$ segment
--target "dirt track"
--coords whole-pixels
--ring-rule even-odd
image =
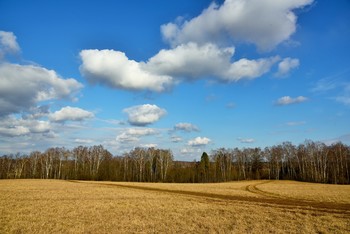
[[[208,199],[218,199],[223,201],[242,202],[249,203],[253,203],[257,205],[273,207],[279,208],[286,209],[293,212],[296,209],[300,210],[301,214],[303,210],[322,212],[326,213],[341,214],[350,217],[350,204],[339,203],[331,202],[321,202],[305,200],[301,199],[291,198],[284,197],[277,194],[270,193],[262,190],[258,188],[258,186],[265,183],[269,183],[271,181],[264,181],[262,182],[253,182],[249,185],[243,188],[249,192],[258,195],[258,197],[245,196],[229,195],[191,191],[181,190],[174,190],[150,187],[133,185],[129,185],[114,183],[90,183],[92,184],[102,186],[108,186],[117,187],[147,191],[159,192],[198,197]],[[90,182],[73,181],[69,181],[76,183],[88,183]]]

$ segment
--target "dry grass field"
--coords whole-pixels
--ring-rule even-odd
[[[0,180],[0,233],[176,233],[331,233],[350,233],[350,186],[314,184],[289,181],[248,181],[213,184],[174,184],[101,182],[79,181],[43,180]]]

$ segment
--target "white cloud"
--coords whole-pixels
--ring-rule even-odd
[[[94,116],[95,115],[91,112],[82,109],[80,108],[67,106],[49,115],[49,119],[54,122],[76,121],[82,121],[86,119],[93,118]]]
[[[0,135],[6,136],[15,137],[32,134],[46,134],[50,132],[51,132],[52,128],[49,122],[47,121],[33,119],[29,119],[17,118],[13,116],[8,116],[0,119]]]
[[[350,106],[350,95],[348,96],[338,96],[334,98],[334,100],[345,105]]]
[[[188,79],[196,79],[211,76],[215,77],[222,81],[237,81],[243,79],[254,79],[268,72],[273,64],[274,64],[281,59],[277,56],[268,58],[263,58],[255,60],[243,59],[231,63],[231,59],[234,54],[234,47],[229,47],[219,48],[216,44],[208,43],[201,45],[191,42],[180,45],[172,49],[162,50],[157,54],[148,60],[147,64],[143,64],[145,69],[156,74],[166,75]]]
[[[158,146],[159,145],[152,143],[148,143],[150,144],[141,144],[140,146],[144,148],[157,148]]]
[[[230,109],[234,109],[236,106],[237,105],[233,102],[230,102],[226,104],[226,108]]]
[[[109,50],[84,50],[79,53],[82,60],[82,64],[80,67],[81,74],[88,79],[89,82],[103,84],[111,87],[130,90],[148,90],[158,92],[166,91],[168,89],[173,85],[172,77],[165,75],[155,75],[142,68],[142,62],[140,63],[133,60],[129,60],[125,53],[119,51]]]
[[[191,154],[195,153],[195,150],[192,148],[184,148],[180,150],[180,153],[183,154]]]
[[[229,69],[225,75],[227,81],[237,81],[243,79],[253,79],[261,76],[269,71],[272,65],[273,65],[278,61],[281,59],[277,56],[273,57],[267,58],[262,58],[254,60],[249,60],[244,58],[239,60],[235,62],[230,65]]]
[[[310,90],[313,92],[327,92],[331,90],[335,90],[343,87],[347,85],[347,83],[345,82],[348,78],[350,74],[350,69],[346,69],[342,71],[341,71],[326,77],[320,79],[315,83],[313,88]]]
[[[171,136],[171,141],[175,143],[178,143],[183,141],[183,139],[181,137],[177,136]]]
[[[46,133],[50,131],[51,130],[51,126],[49,122],[40,120],[33,120],[29,122],[30,126],[29,127],[31,133]]]
[[[16,126],[12,127],[4,128],[6,127],[0,127],[0,135],[8,137],[14,137],[19,136],[26,135],[30,133],[30,130],[27,128],[23,126]]]
[[[12,32],[0,31],[0,60],[6,53],[10,53],[14,54],[19,52],[20,50],[20,48],[17,42],[16,37]]]
[[[189,148],[184,148],[180,149],[180,153],[183,155],[195,157],[196,158],[200,157],[201,153],[202,153],[202,149],[200,148],[196,148],[198,149],[191,147]]]
[[[198,146],[204,146],[210,143],[212,141],[209,138],[205,137],[197,137],[193,139],[188,141],[188,145],[191,146],[197,147]]]
[[[255,139],[251,138],[237,138],[237,140],[241,143],[254,143],[255,141]]]
[[[27,111],[31,108],[35,108],[37,106],[37,102],[58,99],[69,98],[73,99],[76,94],[83,86],[83,85],[74,79],[62,79],[55,71],[32,65],[22,65],[6,63],[2,63],[0,66],[0,116]]]
[[[350,106],[350,84],[348,80],[348,78],[350,74],[350,69],[346,69],[338,72],[324,78],[319,79],[314,85],[314,86],[311,90],[312,92],[316,92],[320,93],[324,95],[330,95],[326,98],[331,99],[346,106]]]
[[[196,131],[197,133],[199,130],[199,128],[197,126],[190,123],[179,123],[174,126],[174,130],[178,130],[188,132]]]
[[[291,70],[297,68],[299,65],[299,60],[294,58],[295,59],[291,58],[287,57],[289,58],[284,58],[278,65],[278,70],[276,74],[276,76],[280,76],[279,77],[288,75]]]
[[[75,143],[87,145],[92,144],[94,141],[90,139],[82,139],[78,138],[74,140]]]
[[[330,145],[335,144],[341,142],[345,144],[350,144],[350,133],[344,135],[342,135],[338,137],[332,139],[328,139],[321,141],[323,142],[327,145]]]
[[[293,10],[312,4],[313,0],[296,0],[282,1],[278,2],[269,0],[227,0],[220,6],[213,3],[198,16],[187,21],[181,22],[169,23],[161,26],[161,30],[164,40],[168,42],[173,46],[179,45],[190,41],[200,43],[223,41],[228,41],[232,40],[237,41],[253,43],[261,50],[267,51],[272,49],[280,43],[289,39],[292,34],[296,31],[296,27],[297,17]]]
[[[268,72],[275,63],[281,59],[278,56],[253,60],[245,59],[241,59],[237,61],[231,62],[232,57],[234,53],[234,47],[221,47],[211,43],[200,45],[190,42],[189,43],[180,45],[172,49],[162,50],[146,62],[137,62],[133,60],[129,60],[124,53],[112,50],[83,50],[80,54],[83,63],[80,67],[81,74],[85,77],[92,83],[97,83],[104,84],[113,88],[132,90],[148,90],[156,92],[166,91],[181,80],[190,80],[210,77],[214,77],[220,81],[230,82],[245,79],[254,79]]]
[[[350,106],[350,83],[343,83],[341,86],[342,90],[340,94],[336,97],[334,99],[338,102],[348,106]]]
[[[142,105],[134,106],[127,108],[126,108],[122,111],[128,115],[128,121],[131,125],[140,126],[145,126],[153,123],[157,121],[161,118],[167,113],[166,110],[161,108],[156,105],[146,104]]]
[[[301,96],[295,97],[297,98],[292,98],[289,96],[286,96],[279,98],[276,103],[278,105],[287,105],[300,103],[304,102],[308,100],[308,98]]]
[[[151,128],[130,128],[125,130],[116,137],[116,141],[121,142],[135,142],[139,141],[139,138],[145,136],[154,135],[159,133],[155,130]]]
[[[172,45],[172,49],[163,49],[145,62],[138,62],[128,58],[123,52],[112,50],[81,50],[80,55],[82,62],[80,69],[81,73],[90,83],[106,85],[113,88],[139,91],[146,90],[157,92],[163,92],[170,89],[182,80],[189,81],[202,78],[212,78],[226,82],[233,82],[245,79],[255,79],[270,71],[271,67],[281,59],[277,56],[253,59],[241,58],[234,60],[235,47],[226,45],[239,41],[253,43],[261,50],[270,50],[283,41],[290,40],[290,36],[295,32],[297,18],[293,10],[309,5],[314,0],[290,0],[276,3],[270,0],[227,0],[221,5],[212,4],[198,16],[186,21],[178,17],[175,22],[162,25],[161,29],[164,39]],[[289,71],[299,65],[299,59],[286,58],[279,63],[279,69],[276,74],[280,76],[286,75]]]
[[[306,123],[306,121],[294,121],[290,122],[287,122],[286,125],[289,126],[296,126],[305,125]]]
[[[196,78],[211,75],[223,76],[223,67],[230,67],[230,60],[234,53],[234,47],[219,48],[217,45],[210,43],[200,46],[197,43],[189,43],[180,45],[173,49],[163,50],[148,60],[147,64],[145,65],[147,70],[157,74],[166,74],[172,76],[189,78],[187,77]]]

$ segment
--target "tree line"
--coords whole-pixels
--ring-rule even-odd
[[[26,178],[92,180],[152,182],[164,182],[195,183],[222,182],[238,180],[266,179],[281,180],[285,179],[311,182],[341,184],[350,184],[350,147],[340,142],[328,146],[323,143],[308,140],[296,146],[288,142],[262,149],[258,147],[254,148],[232,149],[222,148],[214,150],[209,155],[204,151],[200,160],[191,162],[175,161],[172,152],[166,149],[144,148],[136,148],[120,156],[114,156],[101,145],[88,147],[80,146],[70,150],[63,148],[49,148],[44,152],[34,151],[27,155],[16,154],[0,156],[0,179]]]

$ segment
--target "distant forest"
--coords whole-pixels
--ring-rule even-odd
[[[256,148],[230,149],[222,148],[214,150],[208,155],[205,151],[201,156],[201,160],[191,162],[175,161],[170,150],[150,148],[136,148],[121,156],[114,156],[101,145],[88,147],[80,146],[70,150],[63,148],[50,148],[43,152],[35,151],[27,155],[5,155],[0,158],[0,179],[13,179],[26,178],[49,179],[82,180],[129,181],[142,182],[163,182],[196,183],[221,182],[240,180],[267,179],[278,180],[293,180],[322,183],[343,184],[350,184],[350,147],[339,142],[328,146],[323,143],[308,140],[297,146],[287,142],[274,146],[263,148]]]

